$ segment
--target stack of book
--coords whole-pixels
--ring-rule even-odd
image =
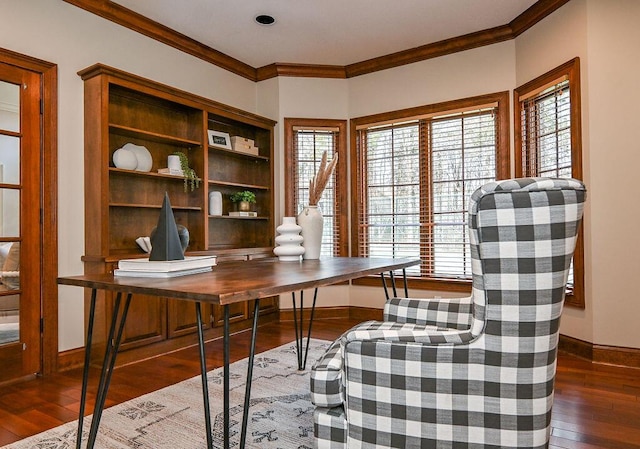
[[[212,267],[216,265],[216,256],[187,256],[182,260],[160,261],[151,261],[147,258],[143,259],[123,259],[118,262],[118,268],[113,271],[115,276],[143,277],[164,278],[175,277],[212,271]]]

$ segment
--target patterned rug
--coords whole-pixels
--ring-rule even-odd
[[[312,339],[310,343],[307,370],[298,372],[295,342],[255,355],[246,448],[313,449],[313,407],[310,401],[309,388],[309,370],[315,360],[320,357],[330,342]],[[201,378],[196,377],[109,408],[103,412],[95,448],[108,449],[186,449],[207,448],[203,414]],[[75,447],[77,420],[1,448],[6,449],[66,449]],[[230,393],[231,447],[239,447],[247,363],[246,359],[230,365]],[[214,447],[222,447],[223,435],[222,392],[223,373],[221,368],[209,371],[208,376]],[[83,440],[87,438],[90,422],[88,418],[83,428]]]

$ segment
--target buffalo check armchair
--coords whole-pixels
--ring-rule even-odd
[[[473,276],[471,297],[465,299],[431,300],[400,298],[390,299],[385,306],[383,322],[365,322],[344,333],[313,366],[311,374],[311,396],[316,409],[314,415],[316,448],[543,448],[548,445],[559,327],[566,286],[586,194],[584,184],[574,179],[525,178],[488,183],[470,197],[469,228]]]

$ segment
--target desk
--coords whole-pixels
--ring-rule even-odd
[[[419,260],[405,259],[358,258],[332,258],[294,262],[280,262],[274,258],[237,262],[224,262],[215,267],[212,272],[168,279],[129,277],[115,277],[111,274],[94,274],[58,278],[59,284],[83,287],[92,289],[87,334],[81,400],[77,435],[82,436],[82,429],[86,398],[97,290],[113,291],[117,294],[113,309],[111,322],[87,445],[88,449],[93,449],[131,298],[133,294],[140,294],[174,298],[193,301],[196,309],[207,443],[209,449],[213,448],[202,324],[200,302],[223,305],[224,315],[223,333],[224,359],[223,401],[224,413],[224,449],[229,447],[229,304],[255,299],[250,352],[249,356],[240,447],[244,448],[245,442],[258,317],[259,299],[280,294],[313,289],[365,276],[400,270],[419,264]],[[301,359],[302,327],[300,327],[298,350],[299,363]],[[76,449],[81,448],[81,438],[77,437]],[[309,325],[311,326],[315,304],[315,296]],[[127,295],[121,312],[122,295]],[[301,297],[301,312],[303,306]]]

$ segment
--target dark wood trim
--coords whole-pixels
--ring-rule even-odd
[[[508,24],[512,30],[513,38],[518,36],[564,5],[570,1],[568,0],[539,0]]]
[[[341,79],[347,78],[347,73],[346,68],[342,66],[326,65],[300,64],[292,64],[274,63],[257,69],[257,81],[261,81],[279,76],[296,77],[336,78]]]
[[[537,89],[565,76],[568,78],[570,87],[571,115],[572,177],[583,180],[582,157],[581,95],[580,66],[580,59],[577,57],[557,67],[514,89],[513,94],[514,114],[513,112],[514,133],[515,177],[524,177],[522,155],[522,130],[520,113],[520,98]],[[584,262],[584,219],[580,226],[574,256],[574,288],[573,293],[565,298],[565,305],[585,309]]]
[[[493,44],[513,39],[513,34],[509,24],[444,40],[414,48],[352,64],[346,66],[347,78],[350,78],[422,61],[455,53],[479,47]]]
[[[398,52],[343,66],[304,64],[274,63],[256,69],[247,64],[197,41],[109,0],[63,0],[68,3],[135,31],[250,80],[261,81],[280,76],[330,78],[349,78],[438,57],[513,39],[527,30],[570,0],[539,0],[524,12],[507,24]]]
[[[85,351],[84,347],[63,351],[58,354],[58,372],[62,372],[77,368],[81,368],[84,363]]]
[[[63,0],[66,2],[158,41],[252,81],[256,81],[256,69],[245,63],[214,49],[161,24],[109,0]]]
[[[14,66],[33,71],[40,75],[41,81],[43,105],[42,114],[42,212],[42,278],[41,283],[42,317],[44,321],[42,340],[42,374],[47,375],[57,371],[58,357],[58,288],[56,280],[58,273],[58,243],[57,198],[58,193],[57,168],[57,148],[58,96],[57,65],[49,62],[0,48],[0,61]]]
[[[568,336],[560,335],[559,344],[559,351],[567,353],[585,359],[594,363],[634,368],[640,368],[640,348],[635,348],[621,347],[595,344]]]
[[[590,343],[573,337],[567,336],[561,334],[559,338],[558,350],[578,357],[589,361],[593,361],[593,345]]]
[[[314,314],[314,319],[359,319],[363,321],[372,320],[382,320],[383,316],[383,310],[379,309],[351,306],[336,306],[332,307],[316,307]],[[293,309],[280,309],[280,322],[293,321]],[[305,321],[307,318],[307,314],[311,312],[305,307]]]
[[[421,278],[409,278],[408,276],[407,283],[409,289],[462,293],[471,294],[471,281],[464,281],[443,279]],[[352,285],[371,286],[380,287],[381,281],[379,276],[370,276],[353,280]],[[397,279],[398,285],[397,283],[398,288],[402,284]]]

